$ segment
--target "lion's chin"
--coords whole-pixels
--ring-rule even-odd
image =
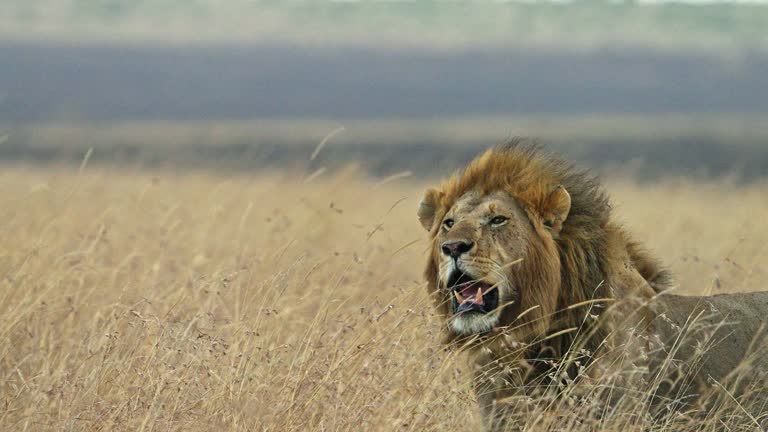
[[[454,315],[451,320],[451,328],[457,335],[466,336],[488,333],[499,324],[499,318],[496,314],[476,312],[469,312]]]

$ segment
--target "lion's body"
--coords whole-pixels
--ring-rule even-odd
[[[666,380],[658,394],[672,399],[693,395],[706,395],[726,388],[734,395],[744,394],[745,385],[763,385],[762,401],[768,400],[768,302],[768,291],[736,294],[723,294],[711,296],[691,296],[661,295],[651,305],[654,316],[652,329],[662,342],[664,349],[652,355],[651,370],[664,376]]]
[[[648,365],[665,364],[652,358],[664,359],[671,346],[668,318],[676,322],[696,310],[688,299],[661,293],[670,286],[670,274],[612,218],[609,201],[596,179],[524,142],[516,141],[484,153],[461,172],[426,193],[418,214],[433,243],[424,276],[439,311],[451,324],[447,327],[448,341],[465,344],[475,371],[473,379],[484,422],[489,429],[502,428],[512,409],[519,415],[525,407],[504,405],[514,394],[556,391],[576,377],[599,377],[611,369],[627,370],[615,384],[629,387],[655,378],[647,375]],[[749,323],[735,329],[744,332],[733,352],[745,351],[744,339],[757,328],[758,316],[768,316],[767,295],[715,298],[711,301]],[[476,295],[457,274],[470,275],[485,292],[495,289],[498,300],[493,311],[485,311],[483,293]],[[713,356],[697,376],[722,375],[733,367],[733,362],[722,362]],[[456,310],[465,303],[483,313],[462,314]],[[666,343],[663,348],[653,344],[649,336],[655,333]],[[689,355],[688,347],[676,352],[683,356]],[[671,393],[681,386],[667,386]],[[727,347],[718,344],[716,354]]]

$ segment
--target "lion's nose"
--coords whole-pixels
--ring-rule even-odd
[[[457,258],[464,253],[468,252],[473,247],[474,243],[468,241],[461,240],[457,241],[449,241],[442,244],[441,249],[444,254],[453,258]]]

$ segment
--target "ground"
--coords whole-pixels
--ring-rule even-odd
[[[427,238],[414,214],[423,189],[434,182],[409,178],[382,182],[353,172],[323,173],[310,179],[299,173],[218,174],[91,167],[14,167],[0,169],[0,377],[0,430],[369,430],[474,430],[479,423],[463,355],[441,349],[438,324],[421,280]],[[764,228],[768,207],[764,183],[741,185],[721,181],[661,180],[644,184],[613,178],[605,180],[620,219],[672,268],[684,293],[748,291],[768,288],[768,230]],[[632,430],[623,422],[605,425],[607,430]]]

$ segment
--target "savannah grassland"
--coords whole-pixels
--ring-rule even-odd
[[[285,431],[318,430],[476,431],[479,422],[463,356],[439,346],[439,326],[420,276],[427,246],[414,212],[427,180],[395,179],[383,182],[352,172],[325,173],[306,182],[306,175],[281,173],[245,175],[120,171],[93,166],[82,169],[3,166],[0,176],[0,430],[254,430]],[[748,291],[768,288],[768,196],[765,182],[739,186],[720,181],[662,180],[641,186],[628,180],[605,179],[620,219],[671,267],[683,293]],[[532,415],[528,430],[670,430],[668,425],[617,417],[600,424],[586,416],[578,428],[579,408],[560,420]],[[712,418],[688,422],[678,419],[674,430],[712,430],[740,413],[737,407]],[[757,430],[746,420],[738,430]]]

